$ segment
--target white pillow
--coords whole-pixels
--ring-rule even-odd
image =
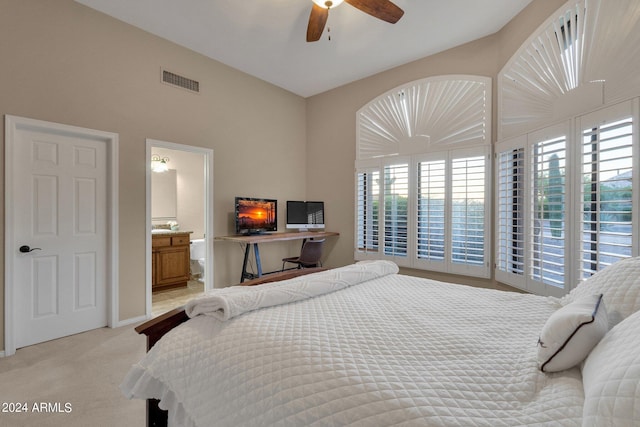
[[[640,426],[640,312],[637,312],[620,323],[608,332],[588,356],[583,367],[583,381],[585,396],[585,400],[583,412],[583,426]]]
[[[593,348],[608,331],[608,320],[602,294],[582,297],[559,309],[551,315],[542,329],[538,342],[538,361],[540,369],[544,372],[556,372],[571,368],[584,360]]]
[[[591,295],[604,294],[609,321],[610,329],[622,320],[640,309],[640,256],[621,260],[603,269],[576,286],[569,294],[562,298],[561,302],[563,305],[585,296]]]

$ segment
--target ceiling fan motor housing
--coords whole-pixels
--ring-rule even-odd
[[[403,10],[389,0],[345,0],[348,4],[372,16],[392,24],[396,23],[404,14]],[[307,42],[318,41],[322,34],[327,21],[330,8],[334,8],[341,4],[344,0],[312,0],[313,4],[307,29]]]

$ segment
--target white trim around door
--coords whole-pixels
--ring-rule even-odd
[[[163,148],[204,155],[204,164],[205,220],[204,235],[206,249],[205,258],[205,280],[204,287],[205,291],[214,288],[214,260],[213,243],[214,239],[213,228],[213,193],[214,185],[213,180],[214,154],[212,149],[186,145],[152,139],[146,139],[146,146],[146,262],[146,318],[152,318],[152,262],[151,257],[152,253],[151,240],[152,233],[151,198],[151,168],[152,148]]]

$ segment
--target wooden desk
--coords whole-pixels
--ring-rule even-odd
[[[247,279],[252,279],[260,277],[263,275],[260,258],[259,249],[259,244],[280,241],[302,240],[311,239],[318,239],[333,236],[339,236],[338,232],[318,231],[310,231],[306,232],[296,232],[272,233],[253,235],[236,235],[216,237],[215,240],[230,241],[245,244],[245,250],[240,283]],[[257,274],[247,273],[247,266],[250,248],[253,244],[254,254],[256,262]]]

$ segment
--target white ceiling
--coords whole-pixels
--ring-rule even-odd
[[[345,3],[331,10],[327,25],[330,29],[331,41],[325,33],[319,41],[310,44],[305,41],[307,24],[312,4],[310,0],[75,0],[90,7],[304,97],[311,96],[368,76],[497,32],[532,0],[397,0],[393,1],[406,12],[396,25],[389,24],[364,13]]]

